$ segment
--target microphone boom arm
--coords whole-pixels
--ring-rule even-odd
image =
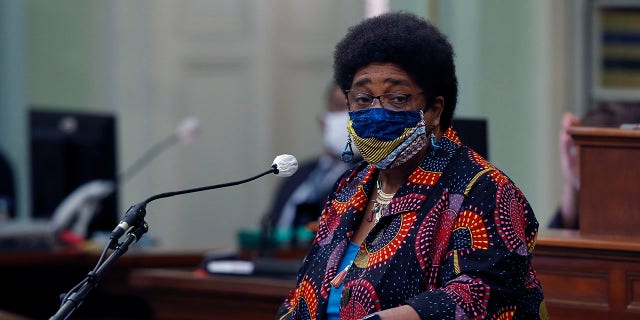
[[[279,171],[274,164],[271,169],[253,177],[242,180],[214,185],[183,190],[163,193],[152,196],[143,201],[145,205],[152,201],[162,198],[170,197],[172,196],[190,193],[203,191],[215,189],[237,185],[252,181],[261,177],[268,174],[273,173],[277,174]]]
[[[197,192],[215,189],[237,185],[252,181],[270,173],[278,174],[279,170],[275,164],[269,170],[249,178],[237,181],[208,186],[170,192],[167,192],[154,195],[135,205],[129,208],[123,219],[113,231],[110,238],[111,242],[108,246],[113,247],[117,242],[117,241],[127,230],[143,221],[146,215],[146,205],[152,201],[163,198],[184,194]]]

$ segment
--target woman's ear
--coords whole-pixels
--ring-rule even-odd
[[[442,114],[444,107],[444,98],[441,96],[437,96],[434,101],[430,108],[429,108],[425,114],[425,121],[427,121],[427,125],[430,125],[434,127],[438,127],[440,123],[440,118]]]

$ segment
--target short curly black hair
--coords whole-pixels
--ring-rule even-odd
[[[413,14],[405,12],[391,12],[367,19],[349,29],[348,33],[336,46],[334,57],[334,78],[342,90],[349,90],[356,72],[363,67],[373,63],[392,63],[397,65],[407,72],[414,82],[420,86],[426,94],[428,106],[432,104],[435,97],[440,96],[444,97],[444,107],[441,117],[441,123],[443,130],[449,128],[456,107],[457,99],[458,83],[455,71],[454,54],[452,47],[445,35],[429,22]]]

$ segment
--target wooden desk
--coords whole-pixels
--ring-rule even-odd
[[[542,284],[550,318],[555,319],[640,319],[640,245],[636,240],[620,237],[609,237],[581,236],[578,231],[558,230],[544,230],[538,239],[534,254],[533,263]]]
[[[76,250],[66,250],[39,251],[0,252],[0,309],[36,319],[47,319],[55,313],[60,304],[60,294],[69,290],[86,276],[98,261],[99,252]],[[189,267],[195,269],[204,256],[204,252],[149,251],[131,250],[123,256],[108,270],[96,289],[87,296],[84,303],[74,314],[74,319],[150,319],[148,306],[145,301],[129,292],[128,277],[130,271],[134,269],[153,267],[158,268],[172,268]]]
[[[640,130],[623,130],[611,128],[573,127],[568,130],[579,149],[580,187],[577,206],[579,217],[581,234],[598,236],[615,235],[623,235],[640,239],[638,228],[640,224]]]
[[[107,273],[97,289],[88,296],[83,305],[74,315],[79,319],[235,319],[273,319],[278,307],[294,285],[294,280],[228,276],[198,276],[193,271],[202,260],[203,252],[143,252],[131,251],[124,255]],[[583,236],[577,231],[542,230],[534,252],[534,265],[542,283],[551,319],[640,319],[640,243],[634,238]],[[68,290],[85,276],[97,261],[97,253],[90,252],[62,250],[49,252],[3,252],[0,256],[0,281],[4,290],[0,290],[0,308],[35,318],[47,318],[57,311],[59,294]],[[117,309],[128,314],[116,314]]]
[[[550,319],[578,319],[582,320],[599,319],[640,319],[640,243],[625,237],[608,237],[582,236],[578,231],[558,230],[542,230],[535,249],[533,263],[543,287]],[[132,292],[141,295],[151,306],[155,319],[273,319],[278,307],[294,285],[294,281],[273,279],[231,276],[198,276],[191,270],[187,271],[159,269],[132,270],[129,280]]]
[[[151,305],[154,319],[232,319],[236,320],[253,319],[274,319],[278,308],[295,284],[294,280],[238,276],[198,275],[192,271],[187,271],[160,269],[134,270],[130,275],[130,283],[132,290],[145,298]]]

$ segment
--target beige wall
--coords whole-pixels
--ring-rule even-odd
[[[17,201],[19,205],[18,210],[24,212],[30,208],[23,204],[28,202],[27,194],[28,186],[25,182],[28,178],[26,166],[26,149],[25,127],[26,117],[23,111],[27,99],[26,70],[26,51],[25,4],[20,1],[0,1],[0,150],[14,170],[14,178],[16,182]]]

